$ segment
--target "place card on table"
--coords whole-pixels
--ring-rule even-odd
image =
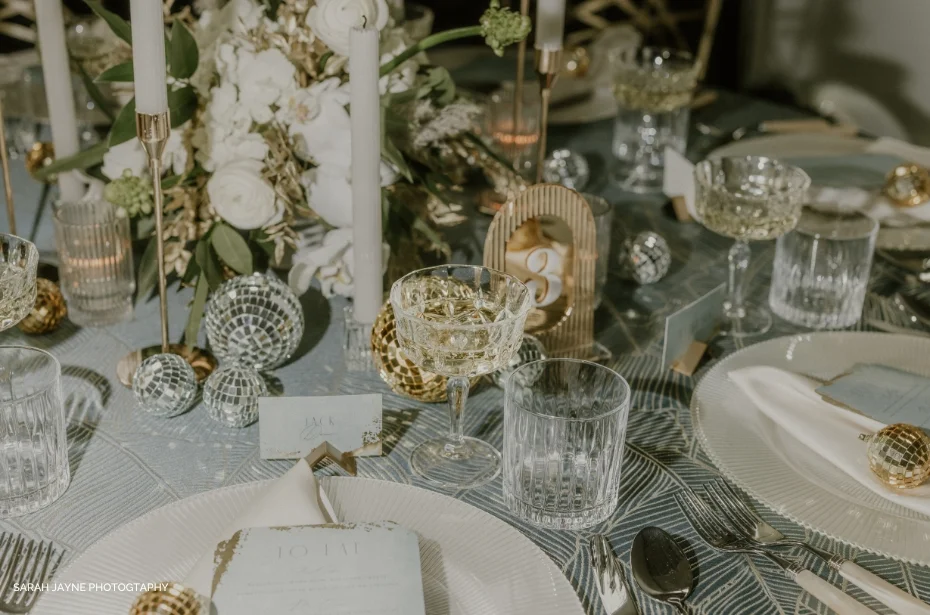
[[[857,364],[851,371],[816,389],[819,394],[827,401],[857,411],[885,424],[906,423],[921,427],[926,430],[930,428],[930,379],[888,366],[875,364]]]
[[[216,548],[212,599],[218,615],[254,615],[258,613],[324,613],[331,615],[424,615],[425,610],[418,540],[415,533],[388,522],[377,523],[242,529]]]
[[[726,284],[721,285],[688,305],[668,316],[665,323],[665,336],[662,361],[663,365],[685,375],[692,375],[705,351],[708,342],[712,339],[719,327],[723,312],[723,304],[726,297]]]
[[[381,456],[382,424],[382,394],[337,396],[259,398],[259,411],[260,451],[262,459],[301,459],[325,441],[340,451],[347,452],[356,451],[359,456]]]
[[[672,199],[675,214],[679,221],[685,222],[697,219],[695,199],[694,165],[682,154],[670,147],[665,147],[665,164],[663,180],[663,192]]]

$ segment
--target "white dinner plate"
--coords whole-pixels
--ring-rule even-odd
[[[842,136],[830,134],[804,133],[793,133],[791,134],[777,134],[749,137],[728,143],[712,151],[707,157],[752,156],[764,156],[776,158],[804,158],[851,155],[864,153],[873,140],[855,136]]]
[[[453,498],[407,485],[363,478],[328,477],[320,479],[341,521],[354,522],[390,520],[416,532],[420,536],[421,559],[427,611],[428,615],[584,615],[579,598],[561,571],[548,556],[514,528],[498,518]],[[207,538],[221,532],[269,481],[262,481],[205,492],[159,508],[119,528],[92,546],[54,579],[56,583],[138,583],[183,579],[202,554],[212,548]],[[41,598],[32,615],[126,615],[135,595],[127,592],[48,592]]]
[[[697,432],[703,447],[716,465],[727,478],[777,512],[805,526],[836,539],[881,555],[923,565],[930,565],[930,518],[886,500],[853,479],[798,441],[765,416],[757,416],[750,400],[727,376],[730,371],[750,366],[767,365],[824,379],[840,375],[858,363],[878,363],[930,377],[930,339],[912,336],[859,332],[823,332],[784,337],[762,342],[732,354],[715,365],[701,380],[692,397],[691,408]]]

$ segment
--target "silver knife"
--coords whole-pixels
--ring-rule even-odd
[[[598,591],[605,610],[609,615],[639,615],[640,612],[636,604],[635,599],[626,579],[623,568],[604,535],[596,534],[590,540],[590,548],[592,563],[595,573]]]

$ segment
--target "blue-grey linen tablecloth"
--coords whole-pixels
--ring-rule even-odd
[[[597,338],[613,352],[612,366],[628,380],[633,391],[619,508],[610,520],[590,530],[574,532],[537,529],[512,517],[502,503],[500,478],[483,488],[450,494],[513,524],[552,557],[576,589],[589,615],[602,614],[586,546],[591,533],[604,532],[626,565],[633,536],[643,526],[659,525],[686,542],[698,575],[691,602],[696,612],[712,615],[735,613],[823,613],[824,607],[765,562],[741,556],[716,554],[700,543],[675,506],[672,494],[683,486],[695,486],[718,475],[696,438],[688,405],[696,380],[664,369],[660,363],[663,321],[632,323],[621,315],[634,304],[658,312],[696,298],[725,280],[728,241],[698,226],[675,222],[661,198],[641,198],[622,193],[605,179],[612,122],[553,128],[552,141],[589,155],[594,177],[592,188],[615,204],[614,246],[629,233],[652,228],[669,239],[674,261],[668,277],[653,286],[638,288],[611,275],[596,321]],[[235,431],[214,423],[201,406],[173,419],[157,419],[136,410],[132,394],[114,377],[117,360],[132,349],[158,342],[157,300],[141,301],[131,322],[101,330],[80,329],[69,324],[50,336],[28,337],[14,329],[0,334],[0,344],[29,344],[51,351],[63,365],[63,387],[68,415],[72,484],[61,500],[35,514],[0,522],[0,528],[49,539],[67,550],[66,564],[111,531],[153,509],[210,489],[280,476],[292,462],[260,460],[258,445],[259,425]],[[392,443],[385,457],[359,459],[359,475],[431,488],[409,472],[408,454],[419,441],[448,429],[445,406],[417,403],[391,393],[374,372],[347,372],[342,354],[343,298],[328,301],[313,289],[304,298],[308,329],[298,358],[275,372],[288,396],[384,393],[384,428]],[[766,517],[789,534],[838,552],[930,602],[930,571],[862,552],[807,531],[765,510]],[[728,130],[767,118],[792,117],[794,111],[733,96],[723,96],[716,104],[695,113],[695,118]],[[465,417],[465,432],[502,446],[502,391],[485,383],[471,395]],[[21,234],[27,234],[41,188],[16,163],[13,178]],[[450,233],[461,259],[479,261],[483,233],[490,219],[476,215]],[[771,264],[772,244],[757,244],[750,270],[754,300],[764,301]],[[179,339],[186,319],[190,292],[170,290],[171,339]],[[41,251],[53,259],[54,243],[47,215],[35,239]],[[895,283],[898,273],[878,262],[873,275],[875,283]],[[637,593],[643,613],[671,613],[670,609]],[[807,557],[806,562],[836,584],[846,584],[834,573]],[[711,348],[711,363],[735,347],[718,343]],[[768,337],[799,331],[779,320]],[[883,614],[888,611],[853,587],[850,592]],[[710,144],[692,138],[692,159]]]

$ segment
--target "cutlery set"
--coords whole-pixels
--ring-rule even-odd
[[[51,543],[24,539],[4,531],[0,536],[0,613],[20,614],[29,612],[35,604],[40,592],[39,586],[47,582],[60,562],[64,552],[56,551]]]
[[[778,548],[801,549],[821,560],[842,577],[900,615],[930,615],[930,606],[851,561],[799,540],[787,537],[760,517],[734,490],[721,480],[703,485],[703,498],[686,487],[675,494],[676,503],[700,539],[716,551],[743,554],[766,559],[782,569],[786,575],[825,605],[841,615],[870,615],[874,611],[799,563],[776,552]],[[630,557],[632,573],[639,588],[650,597],[674,606],[680,613],[689,613],[684,601],[691,591],[692,573],[687,557],[669,535],[659,528],[647,527],[640,531],[634,539]],[[596,573],[599,593],[608,615],[633,615],[639,612],[632,592],[626,582],[621,564],[604,536],[596,535],[591,540],[592,563]]]

